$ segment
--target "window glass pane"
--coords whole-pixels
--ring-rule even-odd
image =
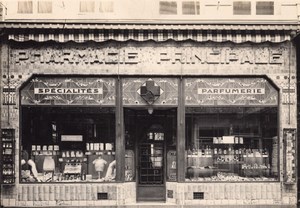
[[[176,15],[177,13],[177,2],[173,1],[160,1],[160,14],[168,14],[173,15],[171,14]]]
[[[182,14],[187,15],[191,15],[200,14],[200,6],[199,2],[189,1],[185,1],[187,2],[182,2]]]
[[[257,2],[256,3],[256,14],[259,15],[274,15],[274,2],[272,1],[259,1]]]
[[[95,10],[94,11],[95,6],[95,2],[93,1],[81,1],[80,4],[80,12],[94,12]]]
[[[33,13],[33,6],[32,1],[19,1],[18,4],[18,13]]]
[[[233,14],[236,15],[250,15],[251,13],[251,2],[249,1],[237,1],[233,2]]]
[[[99,11],[101,13],[110,13],[114,12],[114,2],[112,1],[102,1],[100,2]]]
[[[239,107],[232,108],[228,107],[220,108],[186,108],[186,181],[273,181],[277,180],[278,174],[278,160],[277,111],[276,107]]]
[[[39,1],[38,4],[38,13],[52,13],[52,2],[50,1]]]
[[[74,107],[68,108],[64,108],[38,107],[32,108],[22,107],[22,152],[21,156],[22,160],[21,177],[21,182],[86,182],[90,181],[105,182],[115,181],[116,172],[115,147],[115,113],[113,108],[78,108]]]

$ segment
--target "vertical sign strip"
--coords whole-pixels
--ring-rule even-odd
[[[285,129],[283,130],[284,152],[284,181],[286,184],[293,183],[291,184],[296,183],[296,129]]]

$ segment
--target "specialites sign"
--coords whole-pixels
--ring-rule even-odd
[[[115,81],[114,79],[95,77],[70,77],[66,78],[58,77],[34,77],[21,91],[21,103],[24,105],[115,105]]]
[[[50,88],[35,88],[34,90],[34,94],[71,94],[103,94],[103,89],[101,88]]]
[[[278,106],[278,92],[266,79],[262,78],[215,78],[191,78],[185,80],[185,101],[186,105],[220,105],[224,106],[229,105],[259,105]]]

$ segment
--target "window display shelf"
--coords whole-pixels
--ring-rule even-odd
[[[236,162],[232,161],[230,162],[214,162],[214,164],[223,164],[236,165],[240,165],[245,163],[243,162]]]
[[[215,177],[220,173],[230,173],[237,176],[244,177],[266,177],[270,176],[269,152],[265,149],[256,146],[253,148],[249,148],[249,141],[246,141],[243,137],[231,136],[226,136],[222,137],[210,138],[206,137],[202,141],[201,138],[194,143],[193,149],[186,152],[187,168],[186,176],[191,180],[201,180],[198,178]],[[248,142],[248,144],[244,143]]]
[[[60,151],[56,151],[52,150],[54,151],[33,151],[30,153],[34,156],[39,155],[46,155],[44,156],[49,155],[60,155]]]
[[[15,182],[15,153],[14,149],[15,143],[15,130],[13,129],[2,129],[1,133],[2,143],[1,148],[2,146],[1,153],[2,153],[1,160],[2,165],[1,166],[1,183],[4,184],[14,184]]]
[[[207,157],[211,157],[214,155],[188,155],[187,157],[198,158]]]
[[[91,151],[87,151],[86,150],[85,155],[110,155],[114,156],[115,154],[115,152],[111,150],[89,150]]]

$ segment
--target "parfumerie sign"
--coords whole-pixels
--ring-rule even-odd
[[[34,94],[69,94],[103,94],[103,89],[101,88],[34,88]]]
[[[226,94],[230,95],[234,94],[238,95],[243,94],[249,95],[260,94],[265,94],[265,89],[263,88],[198,88],[198,94]]]

